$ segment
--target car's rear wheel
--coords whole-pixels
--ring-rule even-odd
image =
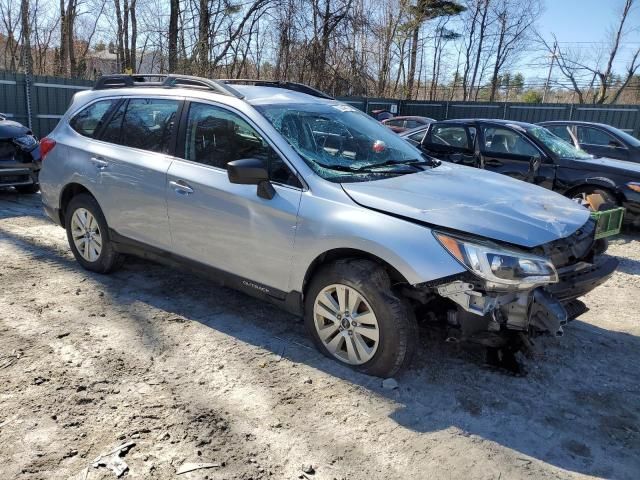
[[[310,283],[305,302],[305,322],[308,330],[318,348],[326,355],[365,373],[382,377],[392,376],[408,365],[415,349],[417,334],[417,327],[414,315],[405,300],[393,292],[388,274],[381,266],[374,262],[360,259],[347,259],[332,263],[322,268]]]
[[[65,213],[67,237],[73,254],[76,259],[85,269],[101,273],[108,273],[119,267],[121,263],[121,255],[116,252],[111,242],[107,224],[103,214],[97,202],[92,196],[83,193],[73,197],[68,206]]]

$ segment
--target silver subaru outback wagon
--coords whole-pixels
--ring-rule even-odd
[[[408,364],[416,347],[418,321],[440,322],[444,338],[487,346],[488,358],[502,366],[516,365],[514,353],[530,346],[529,338],[541,334],[561,335],[564,324],[587,309],[577,298],[607,280],[618,263],[595,246],[595,225],[586,209],[551,191],[494,173],[441,162],[428,157],[364,113],[302,84],[258,81],[218,81],[170,74],[163,77],[111,76],[100,78],[93,90],[77,93],[68,111],[45,141],[40,182],[44,207],[48,215],[66,230],[71,250],[82,267],[103,274],[114,270],[129,253],[185,267],[304,316],[309,334],[323,353],[359,370],[377,376],[392,376]]]

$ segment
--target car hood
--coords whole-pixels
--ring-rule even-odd
[[[426,223],[430,225],[488,238],[529,248],[569,236],[586,223],[589,217],[588,210],[569,199],[546,189],[488,171],[443,162],[440,166],[419,173],[404,175],[376,181],[342,184],[343,189],[358,204],[376,210]]]
[[[598,158],[586,159],[569,159],[573,162],[576,162],[580,164],[588,165],[591,169],[612,170],[616,170],[618,173],[627,174],[634,177],[640,177],[640,164],[632,161],[619,160],[606,157],[596,157]]]
[[[27,134],[31,131],[28,128],[17,122],[9,120],[0,120],[0,140],[8,140],[20,136]]]

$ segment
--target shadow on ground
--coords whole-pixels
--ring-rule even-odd
[[[422,433],[454,428],[462,435],[481,438],[569,471],[609,478],[629,478],[628,472],[640,472],[640,390],[637,367],[640,363],[640,338],[577,321],[568,327],[565,338],[539,341],[537,358],[529,362],[530,374],[524,378],[517,378],[483,367],[481,352],[443,343],[440,333],[423,329],[419,351],[412,368],[399,377],[400,389],[392,391],[383,390],[379,379],[357,373],[326,358],[314,349],[299,320],[267,304],[230,290],[216,286],[200,278],[140,260],[131,260],[122,270],[110,276],[87,273],[122,311],[133,302],[142,302],[187,320],[192,320],[298,363],[303,363],[392,400],[398,405],[391,417],[399,427]],[[32,258],[57,264],[61,269],[80,270],[71,256],[32,236],[14,234],[0,224],[0,240],[10,242]],[[162,340],[162,335],[149,331],[145,348],[151,348]],[[177,308],[172,300],[180,296],[185,307]],[[629,262],[629,273],[638,273],[637,266]],[[144,320],[131,313],[133,321]],[[33,216],[40,216],[34,204]]]

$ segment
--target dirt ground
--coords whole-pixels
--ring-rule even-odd
[[[130,467],[124,478],[151,479],[419,479],[434,478],[503,479],[591,478],[638,479],[640,470],[640,236],[624,236],[614,242],[609,251],[622,261],[615,277],[584,299],[591,310],[567,327],[564,338],[538,341],[536,358],[528,362],[529,376],[518,378],[484,368],[481,353],[443,342],[440,333],[423,330],[414,367],[398,378],[399,390],[383,390],[380,379],[358,374],[323,357],[312,347],[301,322],[269,305],[195,277],[133,258],[114,275],[103,276],[82,271],[69,252],[64,231],[42,216],[38,195],[19,196],[10,191],[0,192],[0,479],[116,479],[116,475],[106,467],[92,468],[95,458],[129,441],[135,443],[121,459]],[[220,466],[176,475],[188,463],[214,463]]]

